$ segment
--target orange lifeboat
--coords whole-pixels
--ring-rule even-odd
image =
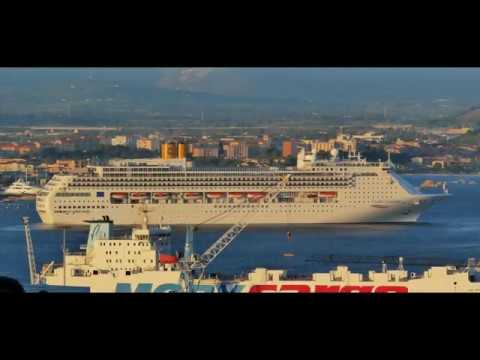
[[[251,192],[253,193],[248,193],[247,196],[249,199],[258,200],[265,197],[266,195],[266,193],[260,192]]]
[[[323,192],[320,192],[320,196],[323,197],[332,198],[337,197],[337,192],[333,191],[327,191]]]
[[[137,192],[133,193],[130,193],[130,197],[133,199],[144,199],[148,197],[148,193],[142,192]]]
[[[230,198],[234,198],[236,199],[241,198],[245,196],[245,193],[241,192],[230,192],[229,195]]]
[[[168,193],[156,192],[157,193],[153,193],[153,198],[156,199],[164,199],[168,197],[169,195]]]
[[[174,264],[178,262],[177,256],[161,253],[159,255],[159,262],[162,264]]]
[[[225,196],[225,193],[219,192],[209,192],[211,193],[207,193],[206,195],[208,198],[215,199],[221,198]]]
[[[195,193],[191,192],[189,193],[184,193],[184,197],[187,199],[197,199],[201,197],[203,195],[200,193]]]
[[[127,193],[117,192],[113,192],[111,193],[111,197],[112,199],[121,200],[125,199],[129,196],[128,195]]]

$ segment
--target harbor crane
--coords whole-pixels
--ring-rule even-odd
[[[249,224],[248,217],[252,212],[255,212],[255,208],[249,212],[238,222],[232,226],[201,255],[193,254],[193,228],[187,225],[187,229],[184,258],[179,262],[182,269],[183,279],[185,283],[185,292],[193,292],[192,275],[194,270],[198,270],[202,272],[197,282],[200,282],[208,266],[222,251],[230,245],[233,241]],[[266,191],[266,195],[263,204],[269,204],[283,191],[284,191],[291,176],[291,173],[282,178],[280,182],[272,188]]]
[[[29,221],[29,217],[24,216],[22,219],[24,225],[26,244],[27,254],[28,266],[30,281],[30,285],[37,285],[39,282],[39,275],[36,270],[36,265],[33,246],[30,230]]]
[[[30,281],[30,285],[37,285],[41,283],[46,273],[54,266],[54,261],[50,262],[47,266],[45,266],[41,273],[37,273],[36,263],[33,245],[31,234],[30,230],[29,217],[23,216],[22,221],[24,226],[25,238],[26,240],[27,258]]]

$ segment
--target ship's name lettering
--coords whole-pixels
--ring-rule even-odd
[[[356,286],[348,285],[344,286],[338,285],[317,285],[311,286],[307,284],[288,284],[282,285],[267,284],[263,285],[253,285],[248,292],[253,293],[290,292],[299,293],[373,293],[408,293],[408,288],[404,286]]]
[[[262,284],[260,285],[252,285],[247,292],[252,293],[405,293],[409,292],[408,287],[404,286],[399,286],[383,285],[379,286],[363,285],[358,286],[352,285],[320,285],[298,284],[285,284],[281,285],[271,284]],[[143,292],[170,293],[175,293],[182,292],[182,287],[177,284],[162,284],[155,288],[152,283],[139,283],[136,287],[128,283],[118,283],[116,287],[116,292],[125,292],[129,293],[134,292],[138,293]],[[204,285],[194,286],[193,292],[204,293],[237,293],[244,292],[245,286],[243,285],[231,284],[227,285],[221,284],[220,286],[210,285]]]

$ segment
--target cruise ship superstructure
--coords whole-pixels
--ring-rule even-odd
[[[202,169],[187,166],[186,162],[163,163],[159,160],[140,160],[107,166],[93,166],[88,168],[88,173],[80,175],[55,175],[37,196],[36,208],[44,223],[59,225],[81,225],[86,221],[108,215],[117,225],[133,225],[142,222],[143,211],[148,210],[150,218],[161,219],[162,223],[173,225],[192,224],[235,224],[248,215],[250,224],[299,224],[397,222],[416,222],[421,214],[436,199],[443,197],[448,194],[424,194],[397,175],[390,161],[369,162],[357,155],[341,161],[334,149],[329,160],[318,160],[315,153],[307,153],[301,148],[295,169],[259,168]],[[267,205],[266,193],[288,175],[289,179],[284,191]]]

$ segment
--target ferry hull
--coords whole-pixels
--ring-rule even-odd
[[[336,272],[312,274],[309,278],[295,280],[281,279],[267,280],[271,273],[278,274],[282,270],[257,269],[249,275],[248,279],[233,281],[224,281],[216,279],[203,279],[199,283],[194,279],[192,292],[201,293],[321,293],[480,293],[480,283],[476,272],[472,274],[467,272],[453,271],[447,267],[433,267],[417,278],[410,277],[406,271],[394,270],[383,273],[373,273],[373,279],[366,280],[363,275],[348,272],[348,268],[344,268],[343,279],[332,279]],[[37,291],[70,292],[75,291],[99,293],[179,293],[184,292],[183,283],[180,272],[176,271],[167,273],[156,271],[148,271],[135,275],[125,276],[121,274],[113,275],[101,275],[84,279],[80,278],[76,279],[69,278],[65,287],[62,274],[48,279],[46,284],[39,286],[29,287],[27,291]]]

